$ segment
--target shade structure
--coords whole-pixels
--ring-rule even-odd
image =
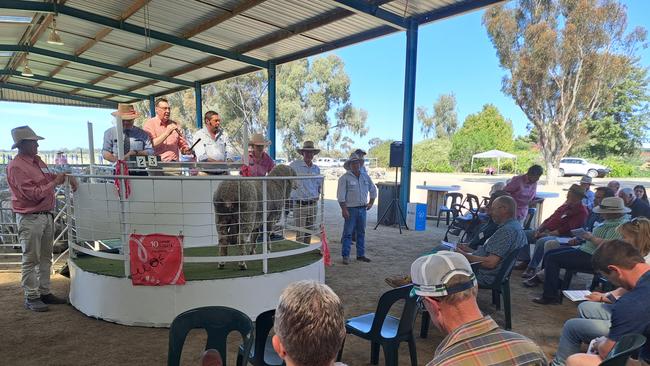
[[[517,157],[516,155],[505,152],[498,150],[490,150],[484,152],[475,154],[472,156],[470,173],[473,169],[473,165],[474,159],[497,159],[497,174],[501,173],[500,172],[500,160],[504,158],[507,159],[513,159],[516,161]]]

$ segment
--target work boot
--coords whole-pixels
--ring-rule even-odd
[[[48,306],[39,298],[31,299],[27,298],[24,305],[26,309],[31,310],[37,312],[44,312],[49,310]]]
[[[349,262],[349,257],[343,257],[342,259],[342,263],[345,265],[349,265],[350,261]]]
[[[394,288],[396,288],[411,284],[411,277],[408,275],[396,275],[389,277],[385,278],[385,282],[390,286]]]
[[[534,276],[535,276],[536,272],[534,268],[527,268],[521,275],[521,277],[525,279],[530,278]]]
[[[40,298],[43,303],[48,304],[66,304],[68,303],[67,299],[59,297],[56,296],[50,293],[49,294],[41,295]]]
[[[358,255],[357,260],[360,261],[368,263],[372,261],[368,258],[364,256],[359,256]]]

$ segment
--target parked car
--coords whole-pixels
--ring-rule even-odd
[[[590,163],[586,160],[581,158],[568,157],[561,159],[559,167],[559,176],[580,175],[585,175],[589,176],[593,178],[598,177],[604,177],[612,170],[609,168],[598,164]]]
[[[320,157],[315,160],[315,164],[317,165],[321,168],[331,168],[340,166],[339,163],[339,158]]]

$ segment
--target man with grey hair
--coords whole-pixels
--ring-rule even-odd
[[[483,316],[477,304],[477,282],[469,261],[460,254],[448,251],[443,251],[418,258],[411,266],[411,275],[414,285],[413,293],[421,298],[422,303],[430,315],[433,325],[447,335],[436,349],[433,360],[426,365],[431,366],[443,366],[462,365],[466,366],[501,365],[547,365],[547,360],[543,351],[532,340],[513,332],[502,330],[490,316]]]
[[[516,250],[520,250],[523,246],[528,244],[526,235],[520,222],[516,219],[517,205],[514,199],[509,196],[502,196],[497,198],[491,203],[490,214],[492,220],[500,226],[489,239],[482,245],[473,251],[468,247],[464,245],[457,245],[458,252],[463,255],[471,262],[480,262],[477,272],[477,280],[482,285],[490,285],[500,270],[503,263],[503,259]]]
[[[632,188],[624,188],[618,191],[618,197],[622,199],[627,207],[631,210],[630,214],[632,218],[641,217],[650,218],[650,206],[642,200],[637,198]]]
[[[322,366],[343,365],[334,361],[343,343],[346,334],[344,313],[340,299],[329,286],[313,281],[299,281],[291,284],[281,294],[275,315],[274,328],[275,334],[272,339],[272,343],[275,350],[288,366]]]
[[[620,184],[618,181],[614,180],[608,182],[607,187],[609,188],[617,195],[618,192],[620,188]]]

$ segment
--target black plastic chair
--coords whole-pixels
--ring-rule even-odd
[[[249,354],[248,362],[255,366],[277,366],[284,365],[284,362],[275,351],[272,344],[272,338],[268,336],[274,324],[275,309],[261,313],[256,319],[255,324],[255,329],[254,344]],[[237,366],[246,366],[243,362],[244,349],[243,345],[240,347],[237,359]],[[263,352],[259,352],[258,350],[263,350]]]
[[[377,365],[379,358],[379,348],[382,347],[384,351],[385,365],[390,366],[398,366],[398,350],[401,342],[408,342],[411,365],[417,366],[417,355],[413,327],[416,314],[416,308],[417,298],[410,296],[413,285],[407,285],[386,292],[381,296],[375,313],[371,313],[348,319],[346,323],[346,333],[358,336],[371,342],[371,364]],[[400,319],[387,314],[392,306],[401,299],[405,301]],[[339,353],[337,360],[341,360],[344,344]]]
[[[444,214],[446,221],[446,225],[450,224],[450,216],[456,216],[453,206],[462,204],[463,198],[463,194],[459,193],[451,192],[444,195],[444,200],[443,204],[438,208],[437,227],[439,226],[441,216]]]
[[[478,196],[471,194],[466,194],[465,202],[464,205],[466,205],[468,210],[474,213],[478,213],[478,212],[480,208],[480,202]]]
[[[646,337],[639,334],[627,334],[622,337],[614,346],[603,361],[600,364],[600,366],[625,366],[630,356],[637,352],[646,342]]]
[[[243,346],[244,352],[242,358],[242,363],[247,365],[249,352],[253,344],[253,324],[250,318],[245,314],[238,310],[226,307],[218,306],[209,306],[188,310],[178,315],[172,322],[169,333],[168,358],[168,366],[178,366],[180,363],[180,359],[184,343],[188,332],[194,329],[206,329],[208,336],[205,349],[216,349],[220,353],[225,365],[227,360],[226,353],[226,341],[229,334],[234,331],[239,332],[243,340]]]
[[[511,312],[511,307],[510,284],[509,280],[519,252],[519,249],[515,249],[505,257],[502,261],[501,267],[493,282],[488,286],[479,285],[479,289],[490,289],[492,292],[492,302],[496,307],[497,311],[501,309],[501,298],[503,296],[505,324],[505,329],[509,331],[512,327]]]
[[[528,230],[531,228],[532,222],[537,212],[537,208],[531,207],[529,207],[528,210],[527,215],[524,221],[524,230]]]

